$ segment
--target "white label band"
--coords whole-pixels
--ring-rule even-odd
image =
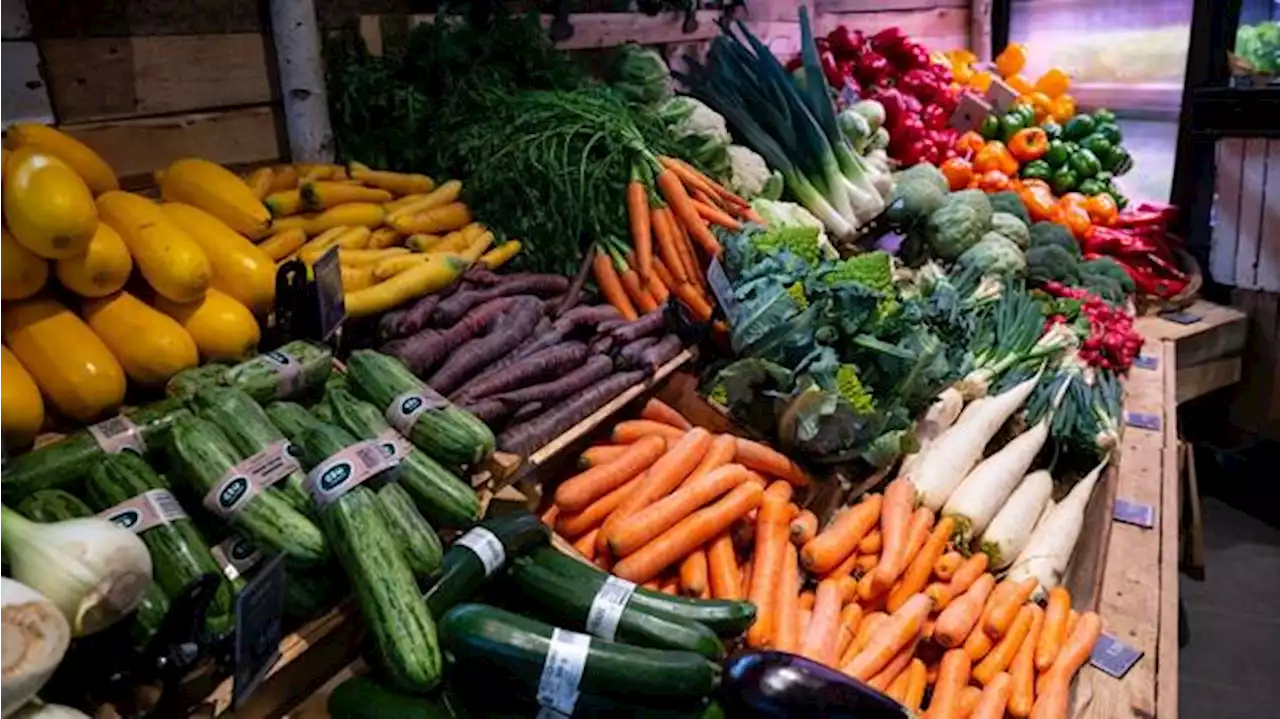
[[[100,512],[97,516],[112,522],[139,535],[151,528],[171,523],[179,519],[184,519],[188,516],[172,493],[165,489],[152,489],[118,504],[107,510]]]
[[[490,576],[505,563],[505,550],[500,540],[488,529],[477,526],[465,534],[456,541],[454,545],[465,547],[473,552],[481,562],[484,568],[486,577]]]
[[[622,614],[637,585],[632,582],[615,576],[609,575],[593,599],[587,616],[585,628],[588,633],[606,641],[614,641],[618,624]]]
[[[580,693],[579,688],[589,651],[591,636],[554,628],[551,640],[540,678],[537,693],[537,703],[542,707],[566,716],[573,714]]]
[[[385,418],[392,427],[402,435],[408,436],[417,418],[426,411],[439,408],[447,405],[448,401],[426,386],[403,392],[394,398],[384,412]]]
[[[275,395],[278,398],[288,397],[298,390],[304,381],[302,365],[297,359],[288,353],[277,351],[271,351],[262,354],[259,358],[265,365],[273,370],[279,377]]]
[[[305,486],[315,502],[320,506],[324,506],[336,500],[352,488],[386,470],[395,467],[399,460],[383,449],[383,444],[375,439],[356,443],[339,451],[312,468],[306,479]]]

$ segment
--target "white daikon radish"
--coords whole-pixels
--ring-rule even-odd
[[[1005,446],[982,461],[967,475],[947,500],[942,510],[942,515],[954,517],[959,545],[964,546],[984,531],[1029,470],[1049,435],[1049,415],[1008,442]],[[1038,517],[1039,507],[1037,512],[1028,518],[1028,531]]]
[[[1109,460],[1109,455],[1084,478],[1079,481],[1035,530],[1027,544],[1014,562],[1005,579],[1016,583],[1033,576],[1040,583],[1034,595],[1037,601],[1045,596],[1048,590],[1059,585],[1067,567],[1082,528],[1085,510],[1097,481]]]
[[[906,476],[916,486],[919,502],[935,512],[939,511],[956,488],[983,456],[985,448],[1001,427],[1026,401],[1039,380],[1037,375],[996,396],[979,399],[970,403],[960,415],[955,424],[936,440]]]
[[[917,424],[916,437],[920,446],[918,450],[904,457],[897,476],[904,476],[909,473],[932,443],[948,429],[954,425],[964,407],[964,398],[958,389],[951,387],[940,393]]]
[[[1051,499],[1046,504],[1044,508],[1036,522],[1033,532],[1038,529],[1047,519],[1055,508],[1057,503]]]
[[[7,577],[0,577],[0,598],[2,602],[3,646],[3,674],[0,716],[7,717],[28,702],[45,684],[64,657],[72,637],[69,624],[59,609],[47,598],[32,588]]]
[[[1016,487],[980,536],[979,550],[988,555],[990,560],[989,565],[994,570],[1002,569],[1010,565],[1027,544],[1036,526],[1045,515],[1045,511],[1051,500],[1053,485],[1050,472],[1040,470],[1027,475]]]

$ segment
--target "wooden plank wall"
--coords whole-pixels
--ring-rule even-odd
[[[910,37],[925,44],[930,50],[941,51],[970,46],[971,0],[817,0],[810,5],[815,17],[814,34],[825,35],[840,24],[869,34],[892,27],[899,27]],[[751,27],[778,56],[787,56],[799,51],[800,34],[797,12],[798,2],[775,1],[753,5],[749,20]]]
[[[1210,254],[1210,275],[1216,282],[1244,289],[1280,292],[1280,141],[1257,138],[1224,138],[1217,143],[1217,200]]]

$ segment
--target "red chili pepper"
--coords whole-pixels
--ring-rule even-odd
[[[1118,214],[1111,226],[1117,228],[1131,228],[1154,225],[1163,228],[1165,224],[1165,215],[1158,211],[1142,211],[1134,209],[1124,211]]]

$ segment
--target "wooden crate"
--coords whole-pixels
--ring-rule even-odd
[[[1217,143],[1216,166],[1216,219],[1212,231],[1209,272],[1213,281],[1242,289],[1280,292],[1280,141],[1261,138],[1224,138]]]

